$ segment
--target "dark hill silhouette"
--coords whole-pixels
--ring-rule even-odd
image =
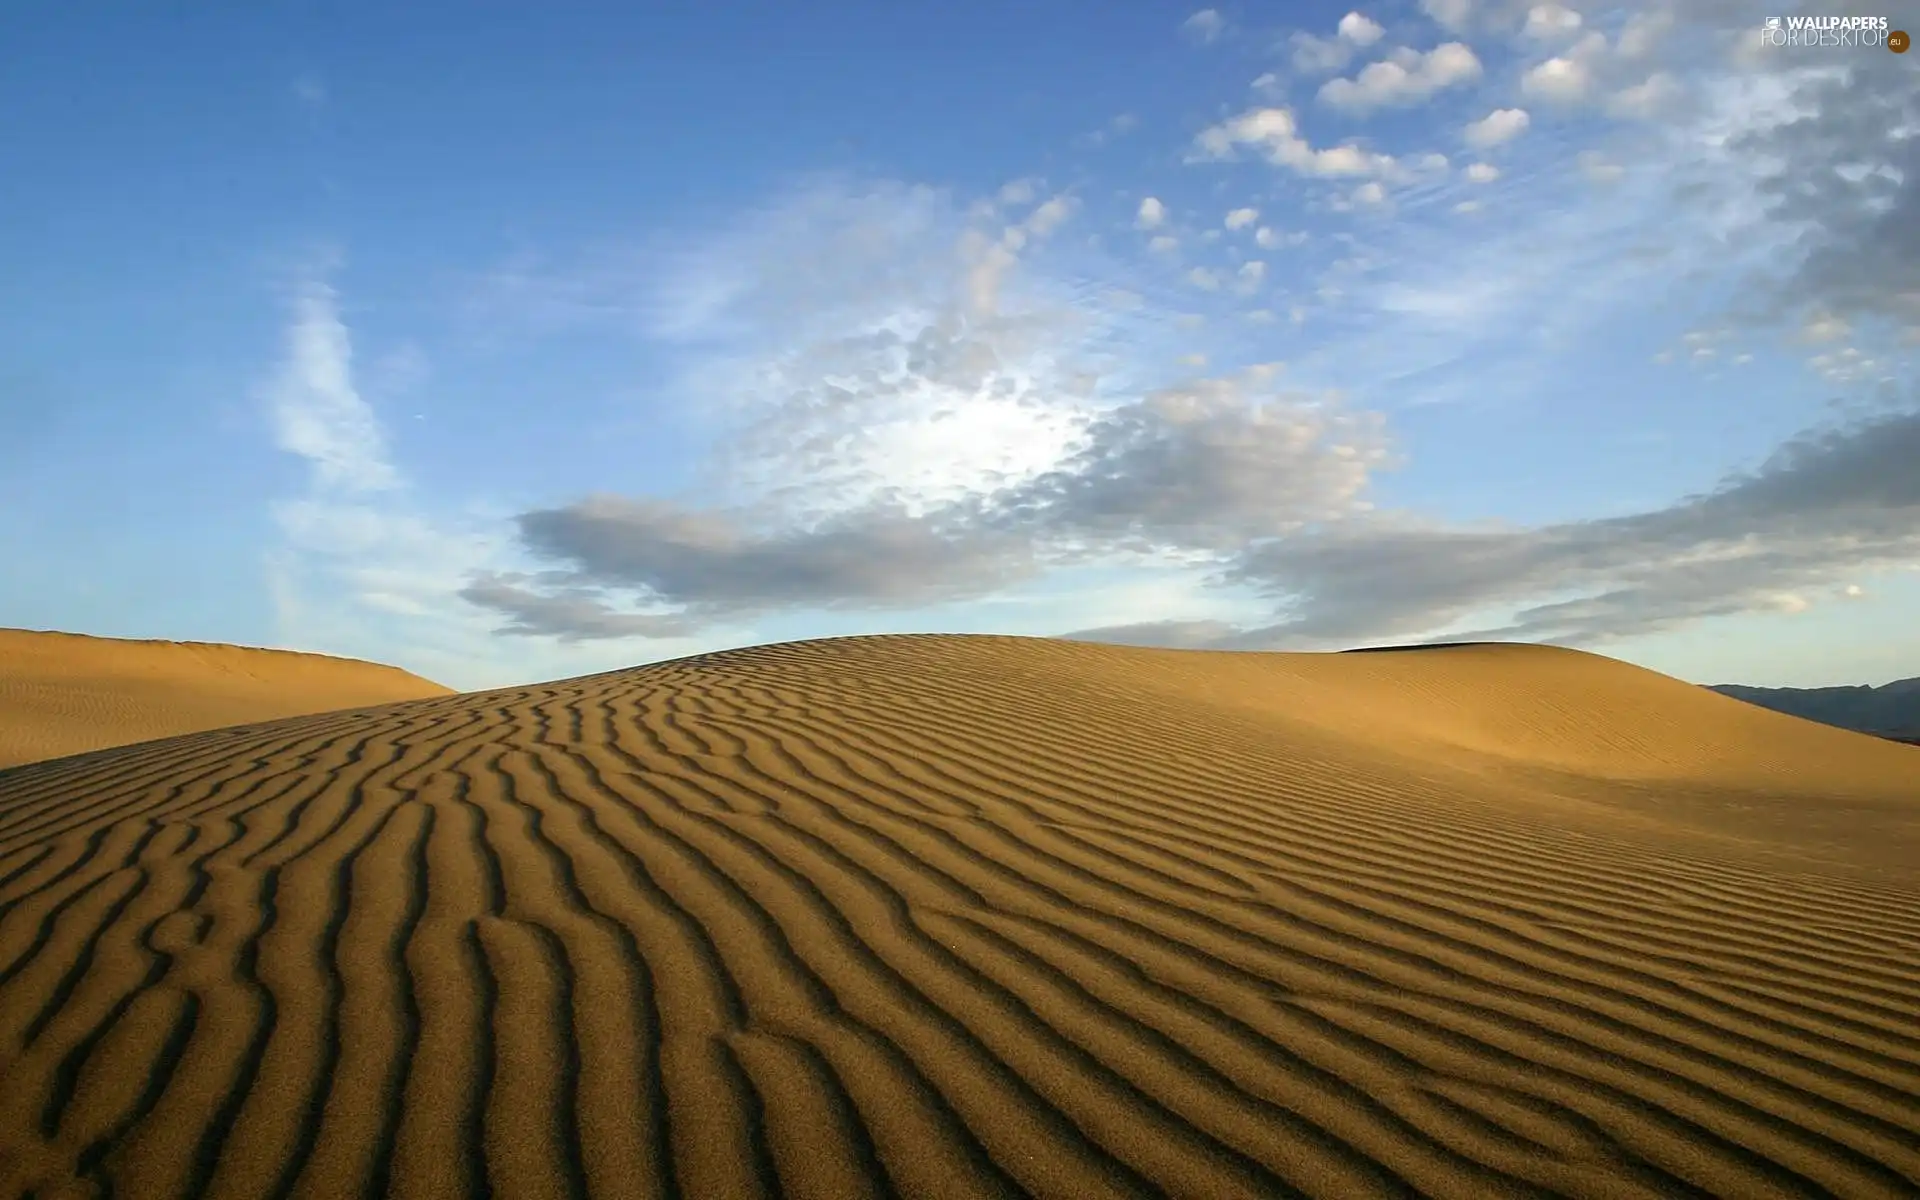
[[[1845,686],[1814,688],[1769,688],[1732,684],[1712,685],[1710,690],[1780,712],[1831,725],[1914,744],[1920,744],[1920,677],[1897,680],[1881,686]]]

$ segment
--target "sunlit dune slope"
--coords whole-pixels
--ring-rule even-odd
[[[450,693],[448,689],[392,667],[319,655],[211,644],[111,639],[61,633],[0,629],[0,767],[224,726]]]
[[[1589,654],[1502,646],[1363,655],[1229,655],[985,637],[875,637],[761,647],[527,688],[426,699],[176,738],[0,771],[0,1195],[819,1197],[1912,1196],[1920,1186],[1920,751],[1801,722]]]

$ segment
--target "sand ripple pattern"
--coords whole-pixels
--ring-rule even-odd
[[[1185,656],[1013,639],[892,637],[762,647],[525,689],[437,698],[170,739],[0,772],[0,1197],[595,1197],[1916,1196],[1920,1186],[1920,890],[1898,876],[1790,870],[1714,842],[1634,837],[1529,801],[1522,783],[1407,752],[1364,754],[1317,728],[1174,696]]]

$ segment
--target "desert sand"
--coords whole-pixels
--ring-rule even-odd
[[[114,639],[50,632],[0,628],[0,767],[219,727],[449,693],[450,689],[389,666],[320,655],[215,644]]]
[[[1495,1196],[1914,1196],[1920,1187],[1920,750],[1787,717],[1597,655],[1517,645],[1317,656],[1163,651],[1020,638],[889,636],[763,646],[538,686],[428,698],[147,742],[0,770],[0,1196],[996,1197]]]

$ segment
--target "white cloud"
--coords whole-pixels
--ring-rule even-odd
[[[1292,60],[1296,69],[1306,73],[1319,74],[1340,70],[1350,62],[1355,51],[1372,45],[1378,41],[1384,32],[1380,25],[1358,12],[1350,12],[1339,21],[1333,38],[1322,38],[1303,32],[1294,33],[1290,40],[1293,49]]]
[[[1585,62],[1575,57],[1554,56],[1527,70],[1521,78],[1521,91],[1526,96],[1561,103],[1573,103],[1585,98],[1593,84],[1593,73]]]
[[[1138,117],[1131,113],[1121,113],[1112,118],[1101,127],[1079,139],[1085,144],[1098,147],[1106,144],[1133,131],[1138,125]]]
[[[1447,42],[1423,54],[1412,50],[1397,51],[1394,57],[1369,64],[1351,79],[1343,78],[1327,81],[1317,93],[1321,102],[1348,112],[1361,113],[1384,107],[1403,106],[1420,103],[1440,91],[1478,79],[1484,71],[1479,60],[1465,43]]]
[[[1640,83],[1621,89],[1608,98],[1606,105],[1607,111],[1614,116],[1646,120],[1658,117],[1669,111],[1681,93],[1681,86],[1673,76],[1664,72],[1656,72]]]
[[[1237,231],[1243,229],[1257,221],[1259,216],[1258,210],[1250,207],[1241,207],[1228,212],[1224,219],[1224,226],[1229,230]]]
[[[1526,130],[1531,122],[1526,110],[1515,108],[1496,109],[1479,120],[1468,124],[1464,131],[1464,139],[1468,145],[1478,149],[1484,149],[1510,141]]]
[[[1066,195],[1058,195],[1039,205],[1029,216],[1025,224],[1026,231],[1035,237],[1046,238],[1069,218],[1077,206],[1073,197]]]
[[[1540,40],[1557,40],[1575,35],[1583,25],[1581,14],[1556,3],[1535,4],[1528,10],[1523,30],[1525,36]]]
[[[1468,166],[1465,171],[1466,177],[1471,181],[1477,183],[1490,183],[1499,177],[1500,173],[1499,168],[1484,162],[1476,162]]]
[[[1177,250],[1179,243],[1177,238],[1166,235],[1161,235],[1153,238],[1149,243],[1149,251],[1160,254],[1169,254]]]
[[[1253,146],[1270,162],[1288,167],[1301,174],[1322,177],[1374,176],[1391,173],[1397,165],[1391,156],[1369,151],[1352,142],[1329,148],[1314,148],[1300,134],[1292,111],[1285,108],[1254,108],[1200,132],[1196,139],[1197,159],[1230,159],[1238,146]]]
[[[1386,196],[1384,187],[1377,181],[1369,181],[1356,188],[1352,193],[1352,199],[1359,204],[1371,206],[1384,203]]]
[[[1373,44],[1380,39],[1384,31],[1381,25],[1360,13],[1354,10],[1345,15],[1337,24],[1337,35],[1343,40],[1355,46],[1364,48]]]
[[[1201,44],[1208,44],[1218,39],[1225,29],[1225,20],[1217,10],[1209,8],[1196,11],[1182,23],[1182,31],[1191,39]]]
[[[1469,23],[1473,7],[1472,0],[1421,0],[1420,9],[1442,27],[1455,32],[1463,31]]]
[[[1462,214],[1470,214],[1480,210],[1482,206],[1479,200],[1473,199],[1459,201],[1452,207],[1452,211]]]
[[[309,281],[299,289],[294,302],[295,316],[287,331],[287,355],[266,393],[279,447],[306,459],[313,467],[315,483],[323,489],[352,493],[382,490],[398,486],[398,475],[387,456],[383,430],[370,404],[361,396],[352,379],[352,349],[347,329],[339,315],[335,291],[323,281]]]
[[[1301,245],[1308,241],[1309,235],[1304,231],[1283,232],[1269,227],[1263,226],[1256,231],[1254,240],[1258,246],[1264,249],[1271,249]]]
[[[997,194],[998,201],[1003,205],[1017,206],[1026,204],[1032,201],[1036,193],[1035,181],[1023,178],[1011,181],[1003,186]]]
[[[1267,268],[1265,261],[1251,260],[1244,263],[1238,268],[1239,290],[1245,295],[1257,289],[1266,278]]]
[[[314,473],[303,492],[270,506],[280,541],[264,558],[278,644],[396,664],[457,687],[500,686],[532,677],[557,678],[615,665],[604,657],[549,649],[532,656],[502,647],[493,636],[494,616],[460,603],[459,591],[476,573],[501,569],[512,560],[511,538],[500,517],[475,512],[443,520],[418,510],[388,452],[381,421],[356,384],[353,341],[332,286],[315,277],[295,293],[283,362],[261,396],[271,416],[277,445],[309,461]],[[693,651],[686,642],[650,643],[669,654]],[[569,601],[583,613],[591,604],[575,596]],[[622,631],[616,618],[607,625],[609,634]]]
[[[1136,216],[1136,226],[1141,229],[1151,229],[1159,227],[1165,221],[1166,211],[1163,201],[1150,196],[1143,199],[1139,204]]]
[[[1188,272],[1187,277],[1189,283],[1196,287],[1209,291],[1217,290],[1221,283],[1218,273],[1210,269],[1199,267],[1195,267]]]
[[[1852,324],[1844,318],[1832,313],[1815,311],[1806,314],[1798,332],[1799,340],[1808,344],[1821,345],[1843,340],[1852,334]]]

